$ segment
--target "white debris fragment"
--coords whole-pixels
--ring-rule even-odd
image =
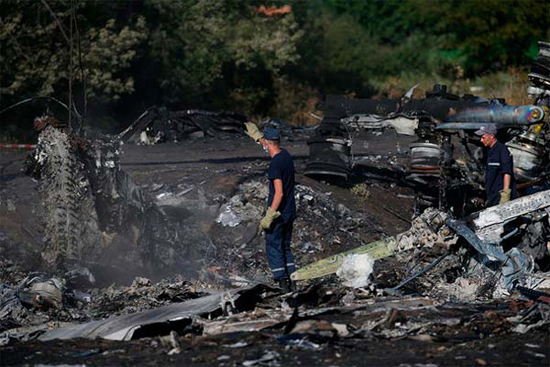
[[[370,276],[373,271],[374,260],[367,254],[352,254],[354,255],[349,255],[344,258],[342,264],[336,274],[342,280],[344,285],[355,288],[366,287],[370,282]]]
[[[336,323],[331,323],[332,326],[337,332],[340,337],[346,337],[350,335],[350,332],[347,325],[346,324]]]
[[[230,205],[227,205],[220,213],[217,219],[216,220],[217,223],[221,223],[224,227],[228,226],[231,227],[235,227],[241,223],[240,219],[235,213]]]
[[[471,302],[477,299],[478,293],[478,289],[484,283],[479,279],[458,277],[454,283],[444,283],[438,284],[434,287],[434,291],[443,293],[451,296],[457,299],[466,300]]]
[[[245,342],[236,342],[236,343],[228,345],[225,345],[225,347],[232,348],[243,348],[249,346],[249,343]]]
[[[546,358],[546,355],[542,353],[536,353],[528,350],[527,352],[526,350],[526,353],[531,355],[537,358],[544,358],[542,359]]]
[[[8,212],[14,212],[16,211],[16,207],[12,200],[8,199],[7,202],[7,206]]]
[[[61,309],[63,305],[62,296],[64,290],[64,286],[61,280],[55,278],[51,278],[45,281],[38,281],[30,286],[30,292],[40,295],[44,303],[59,309]]]
[[[412,119],[404,117],[398,117],[400,118],[395,118],[389,121],[388,124],[395,129],[398,134],[404,135],[415,136],[415,131],[418,127],[419,119]]]
[[[176,196],[183,196],[192,191],[192,190],[196,187],[192,186],[188,188],[187,188],[184,190],[176,194]]]
[[[139,142],[140,143],[146,145],[151,145],[151,142],[145,130],[140,133]]]
[[[277,362],[280,357],[279,353],[271,351],[268,351],[268,352],[258,359],[254,360],[247,360],[243,362],[242,363],[243,366],[247,367],[259,365],[267,365],[267,364],[275,366],[276,365],[280,365]]]
[[[545,290],[550,289],[550,279],[540,279],[537,274],[530,274],[532,275],[528,276],[525,282],[525,287],[537,290],[539,289],[544,291]]]

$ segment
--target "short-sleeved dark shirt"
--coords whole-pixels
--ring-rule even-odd
[[[504,174],[509,174],[511,177],[510,190],[511,188],[511,198],[514,199],[518,197],[517,193],[515,180],[513,170],[513,158],[505,145],[497,141],[490,149],[489,147],[485,177],[486,190],[488,202],[488,206],[493,206],[498,204],[500,200],[500,195],[499,191],[503,190],[503,184]]]
[[[281,179],[283,186],[283,197],[278,209],[285,221],[296,218],[296,209],[294,191],[295,182],[293,158],[287,150],[281,148],[281,151],[272,158],[268,169],[269,189],[268,206],[271,206],[275,192],[274,185],[274,179]]]

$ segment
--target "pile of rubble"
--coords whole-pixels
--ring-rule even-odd
[[[120,273],[139,273],[159,278],[168,274],[181,273],[188,276],[195,275],[200,265],[194,262],[206,258],[207,246],[195,246],[195,244],[208,242],[196,222],[182,220],[186,209],[164,198],[154,198],[136,184],[130,176],[120,166],[121,141],[117,138],[102,136],[91,142],[79,139],[63,130],[46,124],[40,134],[36,150],[29,160],[27,171],[40,181],[39,190],[42,204],[39,208],[45,229],[45,248],[41,255],[51,270],[61,269],[73,262],[99,265],[113,270],[124,268]]]
[[[530,340],[542,337],[550,325],[550,296],[539,281],[538,291],[524,287],[525,280],[503,299],[506,282],[490,282],[488,276],[500,280],[506,276],[499,268],[482,273],[466,263],[473,258],[472,248],[462,245],[463,229],[446,214],[434,209],[427,210],[413,221],[410,230],[399,235],[381,239],[376,246],[365,245],[360,233],[366,231],[377,232],[376,228],[367,216],[338,203],[330,195],[304,185],[296,186],[298,211],[303,221],[295,230],[295,251],[303,264],[319,259],[319,254],[331,255],[341,250],[355,251],[354,246],[367,247],[366,252],[342,256],[335,254],[337,278],[300,282],[298,291],[285,295],[269,285],[269,273],[262,250],[264,241],[257,233],[257,220],[263,213],[267,192],[264,179],[250,179],[242,182],[231,197],[220,196],[211,203],[202,195],[197,199],[212,210],[217,209],[218,223],[207,232],[217,252],[207,260],[200,274],[203,289],[180,277],[154,283],[144,278],[136,278],[130,286],[95,287],[93,274],[85,268],[76,268],[60,276],[54,277],[39,273],[26,273],[9,261],[0,262],[0,311],[1,319],[0,342],[16,356],[23,344],[17,342],[37,339],[43,342],[81,338],[92,339],[140,340],[155,351],[169,357],[186,356],[189,351],[214,346],[222,346],[200,357],[209,363],[224,363],[231,360],[244,365],[286,365],[293,354],[307,351],[313,358],[327,350],[334,350],[349,364],[355,363],[349,350],[368,343],[407,342],[430,349],[434,360],[462,356],[461,348],[521,335],[528,338],[528,361],[541,361],[549,358],[543,346],[546,342],[535,343]],[[92,361],[110,354],[108,344],[71,355],[84,355]],[[169,205],[188,205],[190,200],[181,195]],[[336,236],[347,243],[338,250],[335,245]],[[478,365],[488,364],[485,357],[476,359]],[[544,280],[545,274],[538,271],[539,280]],[[318,248],[307,246],[308,242],[317,244]],[[388,249],[382,257],[381,245]],[[261,354],[255,347],[262,344]]]
[[[215,199],[220,203],[220,211],[216,221],[219,225],[211,236],[218,246],[217,260],[210,264],[217,269],[232,272],[226,276],[233,279],[241,277],[255,281],[269,282],[270,273],[265,260],[265,241],[257,230],[257,226],[265,211],[268,193],[267,180],[252,179],[241,183],[232,197],[221,196]],[[298,221],[294,222],[293,239],[293,249],[298,264],[305,264],[334,253],[361,245],[367,239],[381,232],[367,214],[349,208],[333,199],[330,193],[320,191],[308,186],[299,184],[295,187]]]
[[[20,267],[8,260],[2,260],[0,264],[0,333],[6,332],[4,343],[10,338],[32,338],[50,328],[71,323],[79,323],[111,317],[132,314],[178,302],[182,302],[203,296],[194,286],[180,276],[170,279],[166,279],[154,284],[149,279],[137,277],[130,286],[111,285],[105,288],[96,288],[94,275],[85,268],[79,268],[66,273],[62,276],[50,276],[44,273],[35,273],[25,274]]]
[[[30,327],[40,321],[37,315],[33,322],[25,321],[25,327],[11,328],[4,323],[0,332],[0,342],[15,352],[22,346],[14,341],[37,339],[47,341],[85,338],[92,340],[98,338],[114,340],[143,340],[150,349],[167,356],[185,355],[192,349],[196,359],[198,355],[213,361],[233,360],[244,365],[288,365],[288,356],[300,351],[320,353],[324,350],[336,350],[344,361],[354,357],[348,351],[366,343],[407,341],[423,348],[438,350],[432,358],[458,356],[462,347],[474,346],[486,339],[493,344],[500,338],[516,335],[533,335],[535,339],[544,335],[550,324],[550,296],[542,293],[514,297],[504,302],[473,301],[468,303],[418,295],[406,296],[387,295],[377,287],[382,280],[376,274],[370,287],[353,288],[323,284],[309,285],[291,294],[282,295],[275,289],[258,284],[220,292],[212,291],[208,294],[198,294],[184,281],[164,281],[154,284],[145,279],[136,279],[130,287],[99,289],[90,302],[109,312],[93,314],[95,307],[83,304],[82,295],[79,307],[70,303],[67,290],[63,294],[62,309],[51,307],[47,309],[26,304],[25,312],[42,315],[43,324]],[[538,344],[531,342],[527,350],[532,350],[529,360],[542,361],[549,358],[541,340]],[[109,346],[105,340],[102,346],[72,354],[89,358],[108,354]],[[133,348],[132,344],[119,345],[125,353]],[[69,324],[59,316],[73,314]],[[221,346],[203,355],[199,350]],[[256,347],[262,345],[263,353],[257,354]],[[249,351],[244,357],[236,350]],[[486,360],[482,359],[476,364],[485,366]],[[403,349],[403,353],[409,358],[407,350]],[[28,358],[39,358],[38,354]]]

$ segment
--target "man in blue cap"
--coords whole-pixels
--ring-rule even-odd
[[[258,228],[266,232],[266,249],[268,261],[274,279],[285,293],[293,290],[293,285],[289,276],[294,272],[295,268],[293,255],[291,251],[291,243],[293,224],[296,217],[296,209],[294,193],[295,180],[293,159],[288,151],[280,147],[280,135],[278,131],[272,128],[266,128],[261,134],[254,123],[245,123],[248,135],[261,145],[271,159],[267,174],[269,181],[268,209]]]
[[[474,133],[481,137],[481,141],[484,146],[489,148],[485,173],[485,179],[487,198],[487,207],[505,203],[518,197],[513,170],[513,158],[506,146],[498,141],[496,137],[497,130],[495,124],[484,124]]]

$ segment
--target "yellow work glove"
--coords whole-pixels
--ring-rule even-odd
[[[269,208],[268,209],[263,219],[260,221],[259,226],[260,231],[264,230],[268,230],[271,226],[274,220],[280,216],[280,212],[272,210],[273,209]]]
[[[256,124],[249,122],[244,123],[246,129],[245,133],[249,136],[256,142],[258,143],[261,138],[263,138],[263,134],[261,133],[256,125]]]
[[[510,201],[511,191],[510,189],[505,189],[507,190],[503,190],[499,191],[500,195],[500,199],[499,204],[502,204]]]

